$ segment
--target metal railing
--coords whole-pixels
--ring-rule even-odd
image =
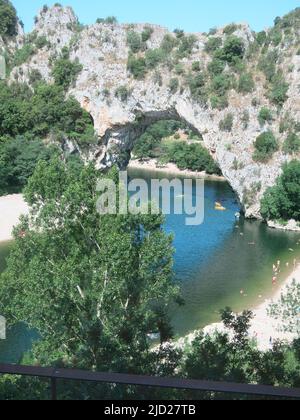
[[[0,364],[0,374],[32,377],[48,379],[51,383],[51,396],[52,400],[57,400],[57,381],[61,380],[70,381],[78,381],[100,383],[137,386],[171,389],[199,391],[254,396],[294,399],[300,399],[300,389],[296,388],[286,388],[258,385],[252,385],[222,382],[216,382],[175,378],[169,378],[142,376],[126,374],[110,373],[100,373],[89,371],[66,369],[62,369],[2,364]]]

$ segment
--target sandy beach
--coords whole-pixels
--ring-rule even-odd
[[[212,180],[225,182],[227,180],[222,176],[214,175],[210,175],[203,171],[203,172],[187,170],[180,170],[174,163],[170,163],[163,165],[159,165],[155,159],[151,159],[146,161],[135,160],[131,160],[128,166],[128,169],[142,170],[149,171],[153,171],[159,173],[168,175],[192,177],[201,178]]]
[[[272,303],[276,303],[280,300],[281,296],[286,290],[294,281],[300,282],[300,263],[298,263],[295,269],[282,284],[271,299],[268,299],[258,306],[254,308],[247,308],[253,311],[254,316],[249,333],[251,338],[256,339],[258,347],[262,352],[271,349],[270,338],[272,338],[272,342],[278,340],[292,342],[296,337],[295,335],[281,331],[281,321],[275,320],[268,315],[268,309]],[[217,331],[222,332],[226,332],[226,329],[222,323],[216,323],[205,327],[203,331],[207,334],[211,334]],[[181,347],[191,343],[194,339],[198,331],[196,331],[183,338],[178,340],[178,346]]]
[[[28,207],[23,198],[21,194],[12,195],[4,196],[0,198],[0,242],[10,241],[13,238],[12,233],[13,229],[18,223],[20,216],[28,213]]]

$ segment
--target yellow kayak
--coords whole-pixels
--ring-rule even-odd
[[[216,202],[215,205],[215,210],[218,211],[226,211],[226,208],[221,205],[223,204]]]

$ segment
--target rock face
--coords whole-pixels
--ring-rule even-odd
[[[79,29],[77,19],[70,8],[55,7],[39,13],[35,30],[38,36],[46,36],[52,46],[40,49],[28,62],[13,70],[11,78],[21,81],[28,81],[28,74],[34,69],[38,69],[47,82],[52,82],[49,59],[60,52],[63,47],[69,47],[71,60],[78,59],[84,67],[75,84],[69,91],[92,116],[96,130],[99,136],[99,143],[88,150],[85,157],[95,160],[99,168],[107,167],[118,161],[126,164],[135,141],[147,126],[157,120],[169,118],[183,120],[202,135],[205,145],[219,164],[223,174],[236,192],[245,209],[247,217],[259,217],[259,202],[266,188],[273,185],[281,170],[282,164],[292,158],[279,150],[267,164],[253,162],[254,142],[259,134],[270,128],[282,144],[286,135],[280,133],[279,127],[281,118],[286,114],[291,115],[296,121],[300,121],[300,100],[299,96],[300,74],[300,57],[295,50],[286,48],[289,54],[283,54],[280,66],[289,85],[288,99],[280,111],[270,104],[266,96],[266,77],[257,70],[257,62],[252,61],[249,65],[255,74],[255,91],[249,94],[241,94],[234,90],[229,91],[229,106],[223,110],[214,109],[209,105],[197,103],[193,98],[189,88],[184,82],[184,77],[175,73],[166,66],[148,72],[143,80],[136,80],[127,70],[129,50],[127,43],[127,36],[129,29],[141,34],[145,27],[150,27],[153,33],[146,43],[147,49],[158,48],[167,34],[175,38],[174,34],[159,26],[147,25],[122,25],[101,23]],[[208,37],[204,34],[194,34],[197,40],[189,57],[181,60],[182,66],[187,73],[191,71],[192,63],[198,61],[204,68],[211,60],[211,56],[204,50]],[[261,106],[266,106],[272,110],[276,118],[262,127],[257,119]],[[253,40],[253,34],[248,26],[243,24],[239,26],[235,34],[243,39],[247,47]],[[233,126],[230,132],[220,131],[219,124],[229,112],[233,115]],[[170,88],[170,80],[175,77],[181,81],[181,88],[175,94]],[[125,86],[129,93],[127,99],[122,101],[116,94],[117,89]],[[245,124],[242,117],[246,111],[250,120]],[[219,29],[215,36],[225,37],[223,30]]]

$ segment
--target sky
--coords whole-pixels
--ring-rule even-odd
[[[206,32],[211,28],[224,25],[233,22],[248,22],[254,31],[260,31],[272,25],[275,18],[283,15],[300,6],[300,0],[176,0],[80,0],[60,0],[60,4],[71,6],[83,24],[89,24],[94,23],[97,17],[116,16],[121,23],[157,23],[172,30],[179,28],[189,32]],[[18,12],[20,19],[24,22],[26,31],[31,31],[33,24],[33,19],[39,10],[48,0],[12,0]]]

